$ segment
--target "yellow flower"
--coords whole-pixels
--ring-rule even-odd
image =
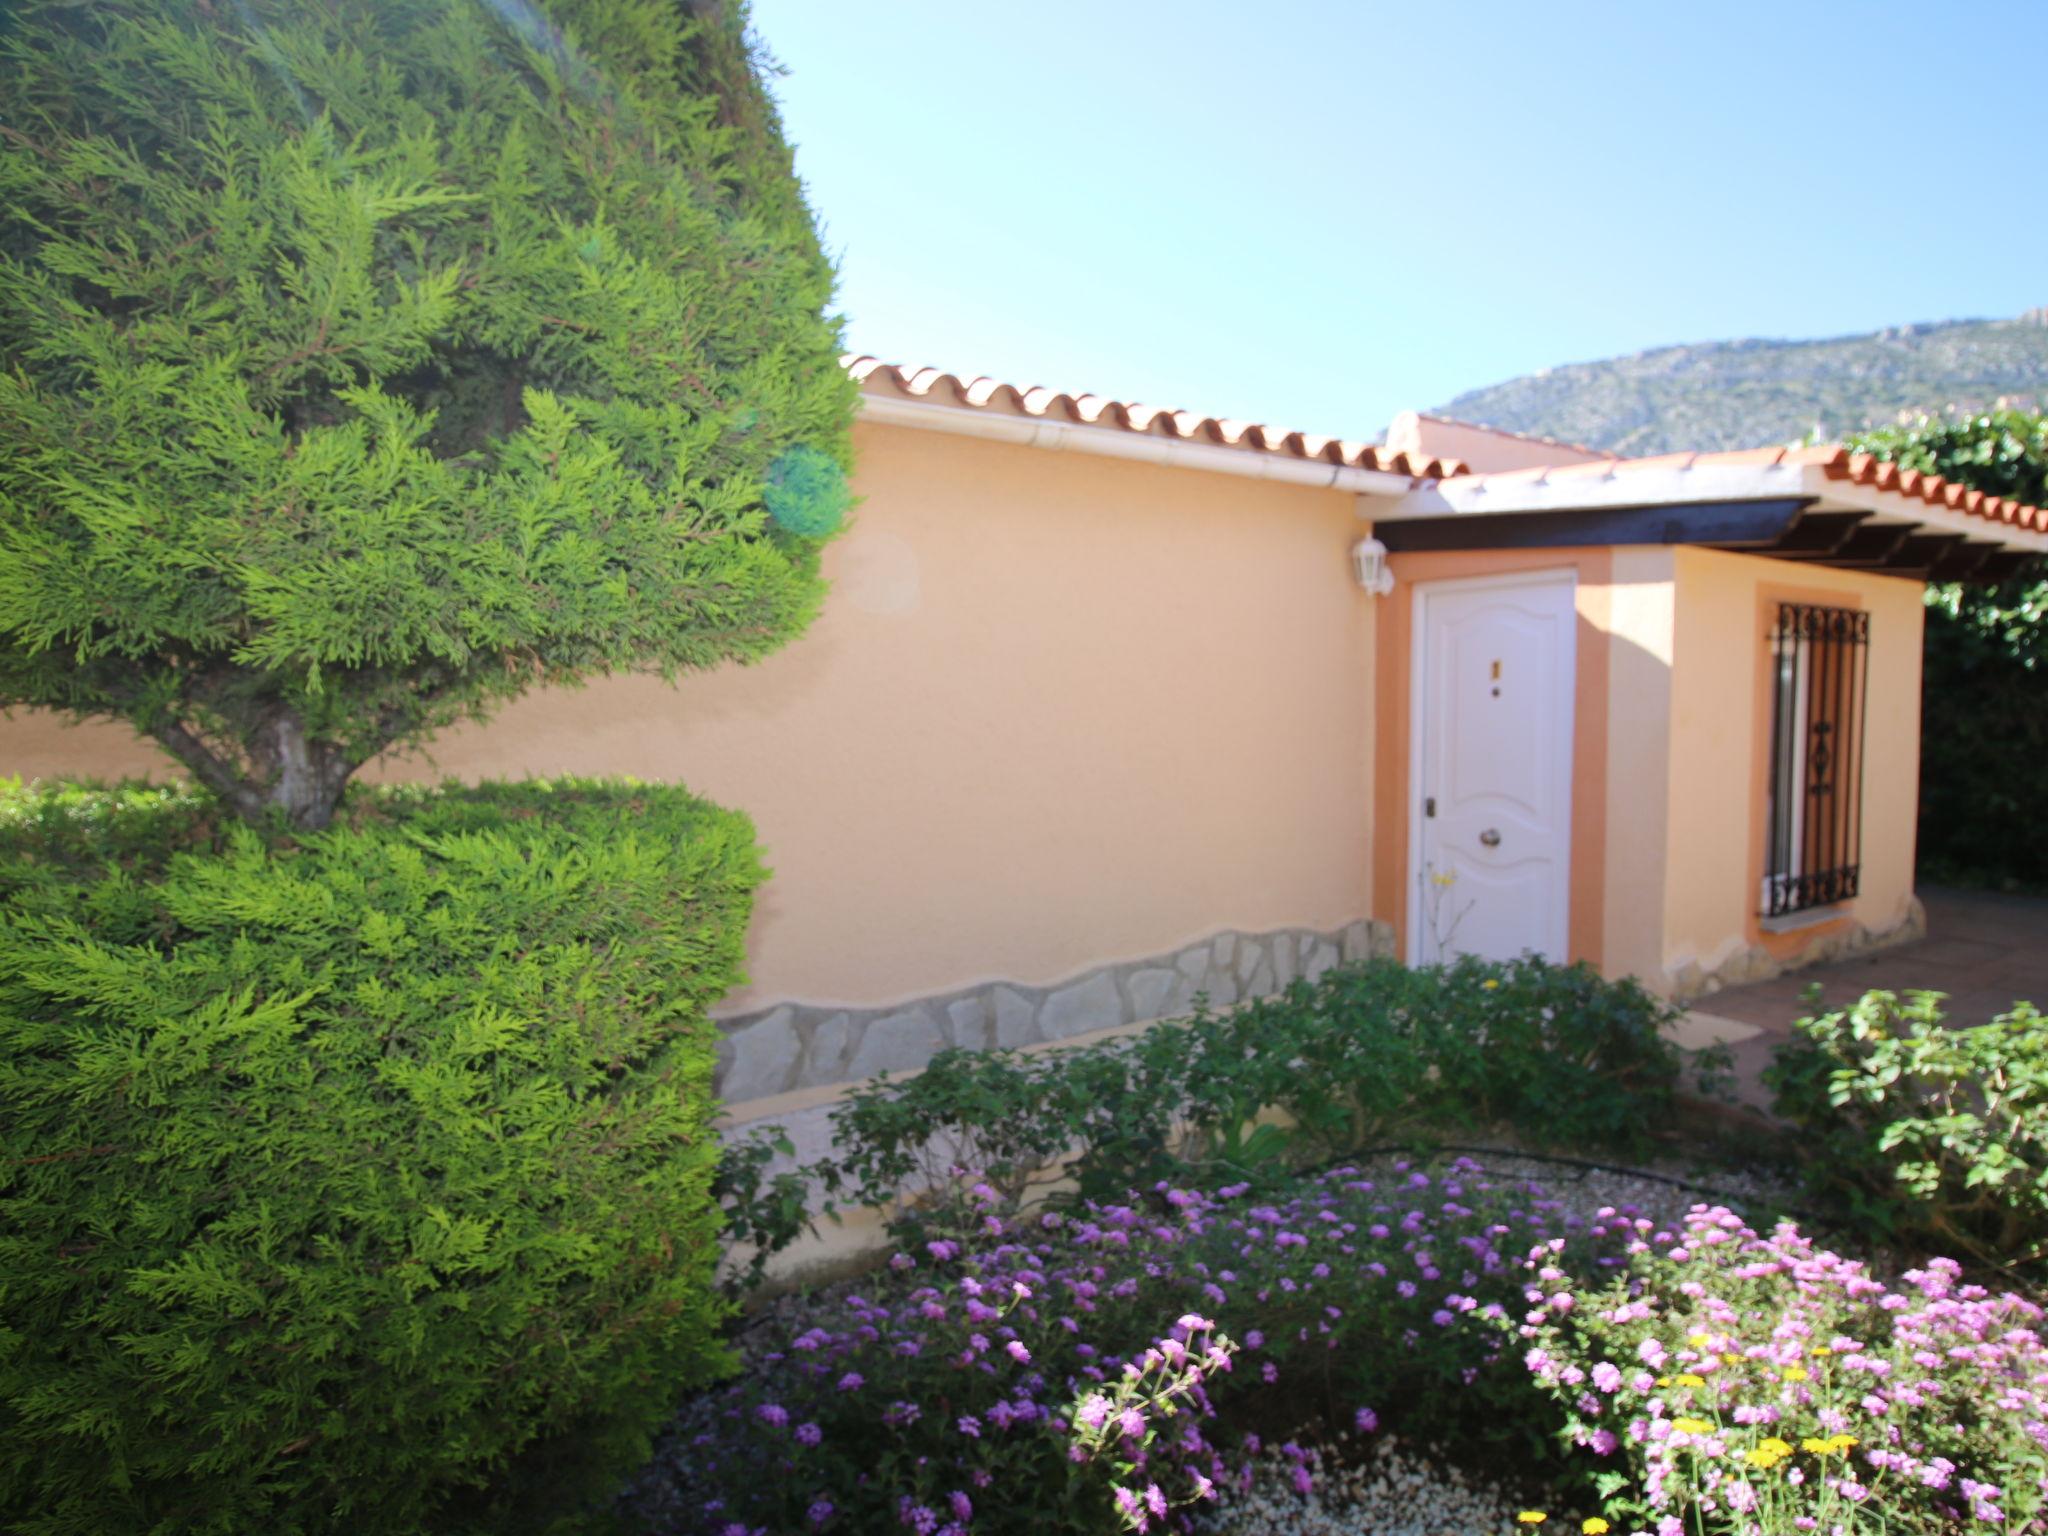
[[[1688,1343],[1696,1348],[1703,1348],[1710,1342],[1710,1336],[1703,1332],[1696,1332],[1688,1335]]]
[[[1729,1353],[1723,1353],[1720,1358],[1723,1366],[1740,1366],[1743,1362],[1743,1357],[1737,1354]]]
[[[1838,1434],[1824,1439],[1809,1437],[1802,1440],[1801,1448],[1811,1454],[1821,1456],[1844,1454],[1858,1443],[1857,1437],[1845,1434]]]
[[[1807,1437],[1801,1440],[1801,1449],[1810,1454],[1825,1456],[1830,1450],[1830,1441],[1814,1437]]]
[[[1746,1453],[1744,1459],[1751,1465],[1768,1471],[1793,1454],[1793,1446],[1781,1439],[1771,1436]]]
[[[1802,1382],[1808,1379],[1809,1373],[1803,1366],[1793,1365],[1784,1368],[1783,1377],[1787,1382],[1796,1383]]]
[[[1500,982],[1494,978],[1486,978],[1481,983],[1482,990],[1496,990],[1500,986]]]
[[[1682,1417],[1674,1420],[1671,1427],[1675,1431],[1691,1435],[1705,1435],[1711,1433],[1714,1427],[1710,1422],[1696,1418]]]
[[[1692,1388],[1703,1388],[1706,1384],[1704,1378],[1694,1373],[1684,1373],[1675,1378],[1676,1384],[1681,1387]]]
[[[1516,1518],[1518,1523],[1525,1525],[1534,1526],[1540,1525],[1546,1521],[1547,1517],[1546,1512],[1526,1510],[1519,1513]]]
[[[1582,1521],[1581,1530],[1584,1536],[1606,1536],[1610,1529],[1609,1523],[1605,1519],[1598,1517],[1592,1517]]]
[[[1831,1356],[1833,1352],[1831,1348],[1823,1345],[1824,1346],[1816,1346],[1810,1351],[1810,1355],[1814,1357],[1826,1357]]]
[[[1657,1377],[1654,1385],[1660,1388],[1668,1387],[1671,1383],[1670,1377]]]

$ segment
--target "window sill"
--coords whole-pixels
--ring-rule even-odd
[[[1851,903],[1847,901],[1826,906],[1813,908],[1774,917],[1759,917],[1759,930],[1770,935],[1801,931],[1849,917]]]

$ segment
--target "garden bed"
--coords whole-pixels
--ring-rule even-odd
[[[1467,1156],[1367,1158],[1266,1183],[1203,1190],[1162,1183],[1123,1202],[1017,1209],[971,1178],[883,1268],[861,1280],[768,1303],[741,1333],[742,1370],[729,1385],[688,1402],[621,1504],[633,1528],[647,1533],[911,1530],[925,1536],[1191,1528],[1217,1536],[1357,1532],[1385,1536],[1611,1528],[1674,1536],[1673,1510],[1775,1490],[1782,1516],[1850,1512],[1881,1489],[1889,1531],[1937,1531],[1995,1509],[1994,1529],[2034,1529],[2044,1486],[2038,1467],[2019,1488],[2007,1474],[2041,1452],[2047,1367],[2031,1302],[1967,1288],[1939,1263],[1888,1282],[1810,1245],[1788,1226],[1760,1237],[1727,1204],[1772,1211],[1790,1188],[1763,1175],[1503,1152],[1484,1165]],[[1916,1357],[1935,1389],[1891,1395]],[[1888,1416],[1911,1429],[1892,1449],[1879,1438]]]

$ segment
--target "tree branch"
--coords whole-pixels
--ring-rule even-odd
[[[190,769],[199,781],[230,804],[243,819],[253,821],[261,818],[266,801],[264,795],[236,772],[192,732],[176,720],[162,719],[150,727],[150,734],[173,756]]]

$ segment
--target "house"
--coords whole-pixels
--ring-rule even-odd
[[[944,1044],[1025,1046],[1176,1015],[1200,992],[1224,1004],[1362,955],[1539,954],[1590,963],[1684,1001],[1728,983],[1919,932],[1913,883],[1923,579],[1992,579],[2048,550],[2048,515],[1830,447],[1626,459],[1427,416],[1403,417],[1381,447],[861,360],[856,523],[825,557],[834,595],[811,633],[765,663],[664,684],[639,677],[521,699],[488,726],[451,730],[424,761],[381,765],[381,776],[584,773],[675,779],[754,816],[773,868],[752,928],[751,986],[730,1000],[723,1092],[747,1112],[923,1060]],[[22,714],[0,725],[0,772],[28,775],[166,774],[171,766],[123,728]]]

